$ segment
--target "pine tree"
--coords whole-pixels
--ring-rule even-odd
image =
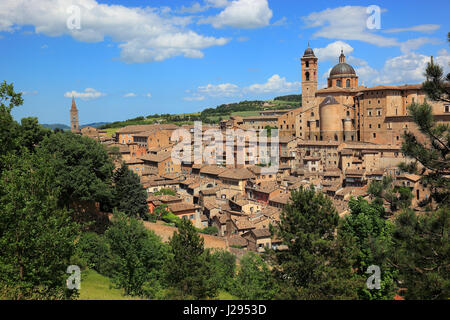
[[[348,299],[357,297],[357,287],[362,287],[363,285],[352,269],[357,253],[356,247],[351,238],[336,233],[339,221],[339,217],[330,199],[325,195],[312,189],[306,189],[302,187],[297,191],[292,192],[291,201],[283,210],[277,232],[279,237],[288,248],[288,250],[271,253],[275,276],[279,280],[280,286],[279,298],[288,299]]]
[[[217,291],[217,284],[214,280],[209,251],[204,252],[204,240],[197,232],[192,224],[189,220],[182,220],[178,227],[178,232],[174,232],[173,236],[169,242],[171,257],[167,260],[166,271],[166,279],[169,285],[175,289],[179,295],[184,298],[189,297],[198,299],[202,299],[215,296]]]
[[[122,167],[118,168],[113,177],[114,184],[113,199],[112,205],[119,211],[123,212],[129,216],[138,218],[147,219],[148,212],[147,197],[147,192],[141,184],[140,181],[139,176],[130,170],[126,164],[123,164]]]

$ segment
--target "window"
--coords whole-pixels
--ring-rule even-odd
[[[346,114],[348,116],[350,116],[350,111],[347,111]]]
[[[306,72],[305,75],[305,80],[308,81],[310,80],[310,76],[309,72]]]
[[[346,87],[349,88],[350,86],[350,81],[348,78],[346,81]]]
[[[309,61],[306,61],[305,63],[305,67],[308,68],[309,68]]]
[[[378,124],[378,128],[380,129],[381,128],[381,124]]]
[[[341,87],[342,85],[341,80],[337,80],[337,82],[336,83],[338,87]]]
[[[449,113],[450,111],[450,105],[445,105],[444,107],[444,111],[445,113]]]
[[[376,133],[373,133],[373,138],[376,138]]]

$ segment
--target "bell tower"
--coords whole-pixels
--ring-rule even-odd
[[[74,96],[72,99],[72,106],[70,111],[71,121],[71,131],[75,133],[79,132],[79,123],[78,114],[78,110],[75,103]]]
[[[315,55],[313,51],[310,47],[308,42],[308,47],[305,51],[303,56],[301,59],[301,69],[302,77],[301,75],[302,89],[302,107],[303,109],[315,106],[314,105],[315,96],[317,89],[317,65],[318,59]]]

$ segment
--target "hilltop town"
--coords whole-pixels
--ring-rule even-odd
[[[147,202],[150,213],[164,205],[172,213],[181,219],[189,219],[197,229],[214,228],[213,236],[205,236],[206,247],[227,248],[238,256],[246,251],[263,252],[266,247],[278,250],[283,248],[280,241],[271,234],[270,227],[279,222],[281,210],[290,202],[290,191],[313,187],[331,198],[341,218],[349,213],[348,202],[353,197],[371,198],[368,187],[372,181],[382,181],[384,177],[392,176],[393,186],[409,188],[413,195],[411,209],[423,212],[425,205],[432,206],[430,191],[418,175],[400,172],[398,164],[412,162],[401,152],[402,136],[405,132],[411,132],[420,137],[420,133],[408,112],[408,106],[415,103],[424,103],[426,96],[420,84],[411,84],[367,87],[359,84],[357,75],[353,67],[347,63],[343,52],[337,58],[339,62],[331,70],[328,80],[328,88],[317,90],[318,59],[311,48],[307,48],[301,58],[302,104],[299,108],[261,111],[258,116],[232,116],[216,125],[212,124],[202,126],[204,148],[212,143],[207,130],[215,129],[225,136],[229,130],[251,130],[258,133],[269,127],[279,129],[277,138],[279,161],[276,171],[267,173],[264,169],[270,165],[257,156],[254,161],[237,162],[238,152],[243,152],[247,157],[252,154],[251,144],[247,139],[242,148],[233,148],[233,161],[228,161],[226,152],[214,149],[213,155],[223,160],[213,164],[184,161],[178,164],[171,156],[178,143],[171,138],[175,130],[184,129],[194,138],[195,125],[156,124],[127,126],[117,130],[112,138],[103,130],[90,127],[79,128],[77,107],[73,98],[71,112],[71,131],[97,140],[110,149],[115,150],[131,170],[139,176],[142,185],[148,192]],[[450,123],[450,105],[443,102],[429,102],[432,107],[433,115],[438,123]],[[147,227],[166,239],[174,232],[168,225],[147,223]],[[389,214],[395,214],[390,203],[385,200],[384,207]],[[173,194],[154,194],[171,188]],[[276,139],[268,136],[269,145]],[[188,146],[194,150],[194,143]]]

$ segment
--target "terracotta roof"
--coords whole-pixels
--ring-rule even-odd
[[[269,230],[265,228],[261,229],[256,229],[249,231],[252,232],[256,237],[257,238],[270,238],[271,236],[271,234]]]
[[[345,171],[345,175],[358,176],[363,176],[365,174],[365,170],[352,169],[348,169]]]
[[[171,152],[162,152],[164,153],[154,154],[147,154],[141,157],[142,160],[147,161],[154,162],[158,162],[158,163],[166,160],[170,158],[171,158]]]
[[[207,166],[203,166],[200,170],[200,173],[208,174],[213,175],[218,175],[223,172],[227,170],[227,169],[222,167],[211,165],[205,165]]]
[[[269,201],[272,202],[284,204],[287,204],[289,202],[290,198],[290,194],[288,193],[282,193],[284,194],[277,195],[269,198]]]
[[[240,168],[242,169],[228,169],[221,173],[219,175],[220,178],[230,179],[239,180],[245,180],[250,179],[255,177],[250,171],[245,168]]]
[[[191,210],[195,210],[200,208],[199,206],[185,202],[179,202],[181,203],[177,203],[169,204],[169,210],[174,213],[186,211]]]
[[[238,219],[234,220],[234,224],[235,224],[238,230],[253,229],[256,227],[246,218],[242,218],[244,219]]]

